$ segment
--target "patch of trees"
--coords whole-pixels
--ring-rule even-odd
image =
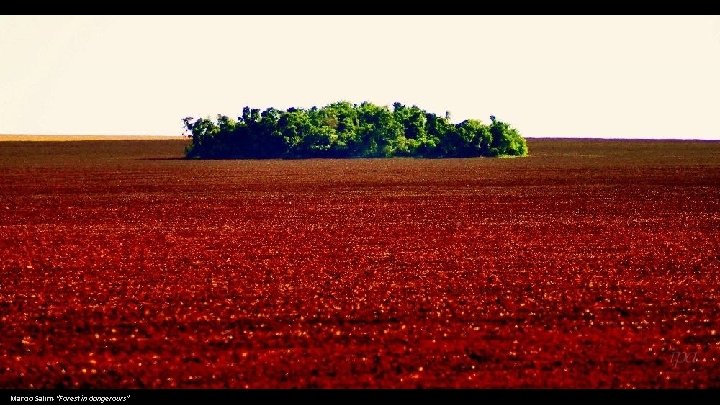
[[[525,156],[528,152],[526,141],[514,128],[492,116],[490,125],[471,119],[455,124],[450,121],[449,112],[444,116],[439,116],[414,106],[409,107],[395,102],[391,108],[366,102],[358,105],[347,102],[337,102],[320,108],[314,107],[309,109],[291,108],[284,110],[269,108],[262,110],[245,107],[237,120],[219,114],[216,119],[188,117],[182,120],[192,140],[186,151],[187,158],[290,158],[393,157],[397,156],[422,157]]]

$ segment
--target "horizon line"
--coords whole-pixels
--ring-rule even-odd
[[[107,137],[149,137],[186,138],[190,137],[189,135],[179,134],[139,133],[0,133],[0,137],[41,137],[45,136],[54,137],[86,137],[90,136]],[[633,140],[711,140],[720,141],[720,134],[715,138],[691,137],[662,137],[640,136],[633,137],[623,136],[604,135],[600,136],[580,135],[521,135],[527,139],[584,139]]]

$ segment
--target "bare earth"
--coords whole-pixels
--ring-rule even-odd
[[[182,160],[188,140],[170,140],[0,143],[0,388],[73,387],[182,388],[371,387],[582,387],[720,387],[720,142],[529,140],[530,157],[514,159],[422,159]]]

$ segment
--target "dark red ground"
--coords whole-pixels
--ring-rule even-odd
[[[521,159],[222,161],[181,161],[182,141],[0,143],[0,387],[681,387],[720,386],[720,143],[681,142],[530,141],[531,157]]]

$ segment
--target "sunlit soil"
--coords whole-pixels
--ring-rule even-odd
[[[720,387],[720,142],[529,141],[531,157],[514,159],[403,159],[187,161],[180,159],[186,140],[149,141],[1,142],[0,152],[0,387]]]

